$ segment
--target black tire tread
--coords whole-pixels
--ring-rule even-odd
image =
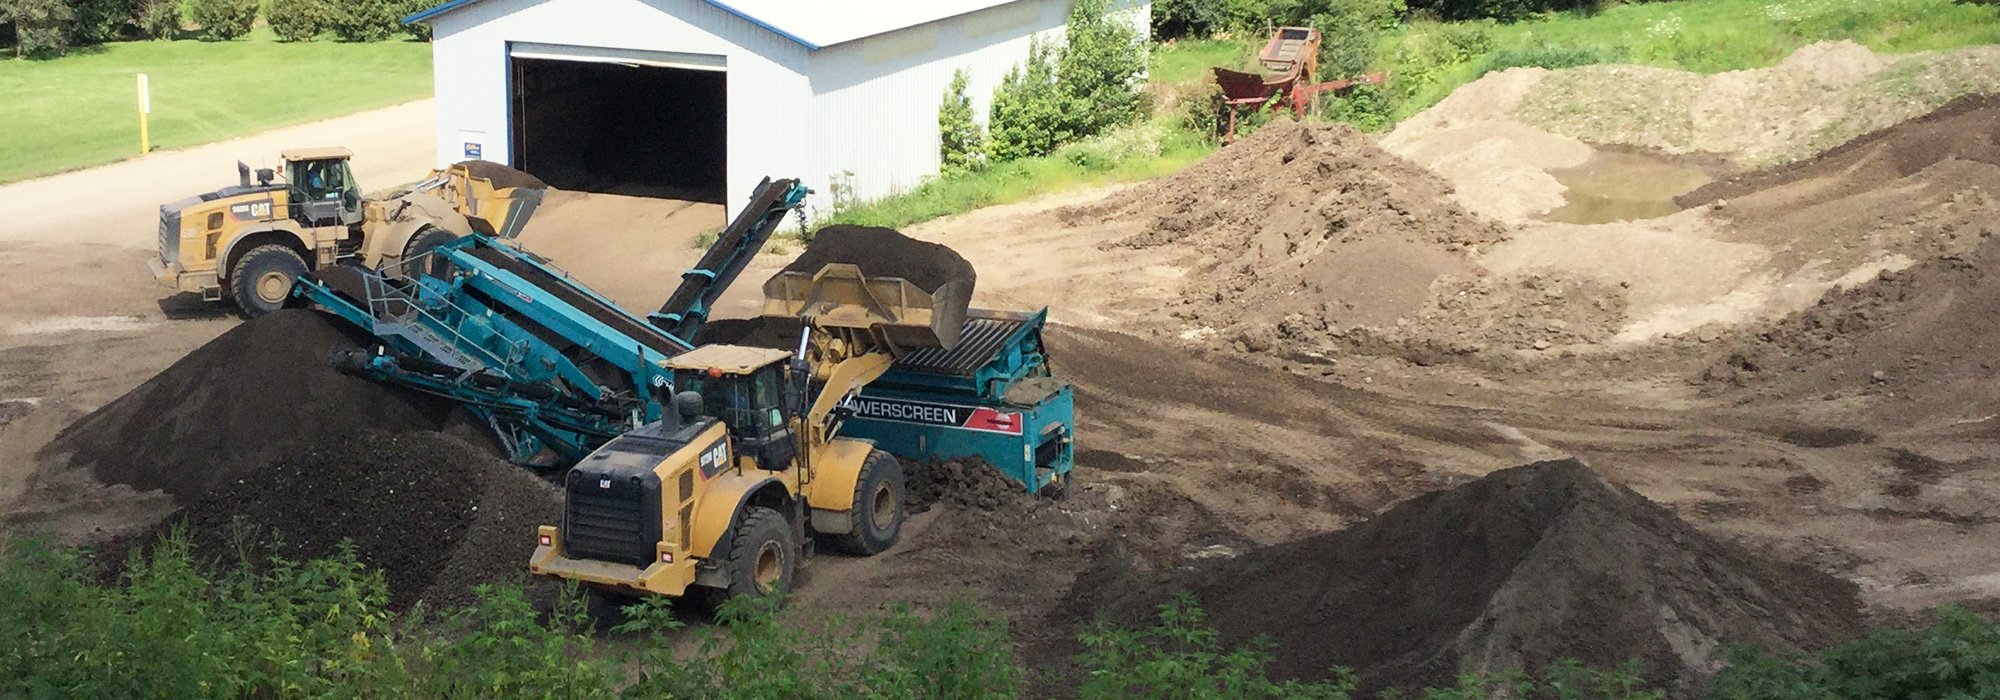
[[[844,553],[862,556],[873,556],[893,546],[900,537],[901,525],[906,516],[908,504],[906,483],[901,472],[900,464],[887,452],[878,449],[871,451],[857,480],[849,516],[851,525],[848,532],[839,534],[827,539],[827,543]],[[870,516],[869,509],[864,506],[866,492],[871,480],[871,475],[879,470],[893,470],[895,491],[897,500],[897,523],[894,531],[883,542],[871,542],[862,531],[862,525]]]
[[[788,588],[796,572],[800,552],[798,544],[791,536],[792,526],[779,512],[763,506],[748,506],[731,535],[729,558],[731,569],[731,585],[727,592],[730,597],[745,595],[764,595],[757,588],[754,578],[754,554],[763,540],[755,534],[769,527],[784,543],[791,571],[780,577],[780,593]]]
[[[262,309],[262,303],[255,296],[253,275],[246,275],[246,271],[275,256],[287,258],[296,263],[299,273],[309,272],[306,262],[297,252],[281,244],[265,244],[256,247],[240,256],[230,271],[229,287],[232,298],[240,309],[248,316],[254,318],[276,309]],[[289,305],[289,301],[280,304],[279,309]]]

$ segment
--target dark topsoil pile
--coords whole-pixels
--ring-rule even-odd
[[[329,363],[335,349],[359,347],[361,338],[332,318],[310,310],[283,310],[240,325],[187,355],[145,383],[66,428],[44,451],[45,457],[68,453],[69,467],[90,470],[99,481],[167,491],[181,501],[229,484],[247,473],[318,438],[344,436],[365,430],[402,431],[438,430],[444,426],[452,406],[442,400],[390,388],[336,371]]]
[[[1687,694],[1716,669],[1718,644],[1746,641],[1779,648],[1814,647],[1859,634],[1854,586],[1809,568],[1766,560],[1706,536],[1667,510],[1627,489],[1607,484],[1580,462],[1559,460],[1505,470],[1455,488],[1414,498],[1358,525],[1164,575],[1144,575],[1110,555],[1081,576],[1067,605],[1069,614],[1098,614],[1130,624],[1148,623],[1156,605],[1174,590],[1191,590],[1226,641],[1237,644],[1265,635],[1275,642],[1272,672],[1285,677],[1323,677],[1335,665],[1351,666],[1370,689],[1449,683],[1462,668],[1480,671],[1533,668],[1567,657],[1601,667],[1637,659],[1646,678]]]
[[[1099,203],[1065,211],[1068,221],[1135,218],[1145,222],[1142,231],[1113,245],[1137,248],[1173,246],[1203,256],[1182,295],[1187,306],[1177,312],[1195,324],[1225,329],[1278,324],[1289,317],[1310,319],[1316,325],[1342,327],[1390,324],[1423,308],[1438,278],[1474,273],[1463,252],[1506,240],[1508,229],[1464,210],[1450,199],[1451,188],[1442,178],[1378,147],[1372,139],[1346,126],[1277,120],[1199,163],[1173,175],[1130,188]]]
[[[864,275],[872,277],[896,277],[906,279],[928,293],[953,282],[963,282],[969,290],[976,281],[974,267],[951,249],[943,245],[919,241],[887,228],[844,225],[833,225],[818,230],[803,253],[783,269],[787,272],[815,272],[827,263],[846,263],[858,265]]]
[[[1968,254],[1935,258],[1899,271],[1884,272],[1868,282],[1827,294],[1813,306],[1763,327],[1743,331],[1699,378],[1711,392],[1746,386],[1787,396],[1816,396],[1844,394],[1923,396],[1925,405],[1955,412],[1966,405],[1989,406],[2000,397],[2000,317],[2000,276],[2000,235],[1989,234]]]
[[[132,546],[146,546],[176,526],[184,525],[199,558],[224,564],[261,564],[269,555],[301,560],[333,556],[342,541],[351,541],[358,559],[384,575],[393,606],[401,610],[421,600],[434,610],[473,603],[472,588],[478,584],[527,581],[526,564],[535,546],[535,528],[560,518],[560,492],[530,472],[493,457],[481,447],[436,432],[393,433],[370,431],[314,442],[187,502],[181,511],[153,531],[103,545],[100,550],[119,563]]]
[[[910,514],[924,513],[936,505],[983,511],[995,511],[1017,504],[1030,497],[1021,483],[1014,481],[983,459],[974,457],[939,461],[923,462],[905,459],[900,461],[905,477]]]
[[[1817,185],[1804,195],[1787,203],[1793,208],[1833,200],[1873,190],[1885,183],[1913,175],[1945,160],[1957,160],[2000,166],[2000,95],[1969,95],[1953,101],[1927,115],[1864,135],[1812,158],[1771,169],[1711,183],[1678,198],[1675,202],[1685,208],[1741,197],[1809,180]]]

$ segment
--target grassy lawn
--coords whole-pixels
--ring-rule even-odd
[[[154,149],[185,147],[428,97],[433,92],[429,44],[397,40],[362,45],[324,41],[299,44],[278,43],[265,27],[243,40],[212,43],[193,40],[113,43],[53,60],[0,59],[0,133],[0,182],[8,182],[111,162],[138,154],[135,73],[148,73],[152,92],[151,136]]]

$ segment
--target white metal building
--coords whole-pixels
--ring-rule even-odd
[[[815,192],[814,207],[823,213],[829,206],[829,184],[838,179],[863,200],[910,188],[939,169],[937,107],[955,69],[968,69],[975,108],[983,118],[993,89],[1010,67],[1026,57],[1031,35],[1059,38],[1071,0],[456,0],[406,19],[433,25],[439,165],[476,157],[521,167],[560,188],[649,194],[723,202],[734,212],[761,177],[801,177]],[[1129,0],[1120,6],[1144,36],[1151,0]]]

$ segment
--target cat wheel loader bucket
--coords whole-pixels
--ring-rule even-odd
[[[967,315],[972,289],[971,280],[952,280],[928,291],[905,279],[893,277],[867,277],[855,263],[827,263],[815,272],[785,271],[766,281],[763,314],[804,318],[813,328],[845,337],[850,343],[869,342],[895,355],[918,348],[950,348],[957,344]]]

